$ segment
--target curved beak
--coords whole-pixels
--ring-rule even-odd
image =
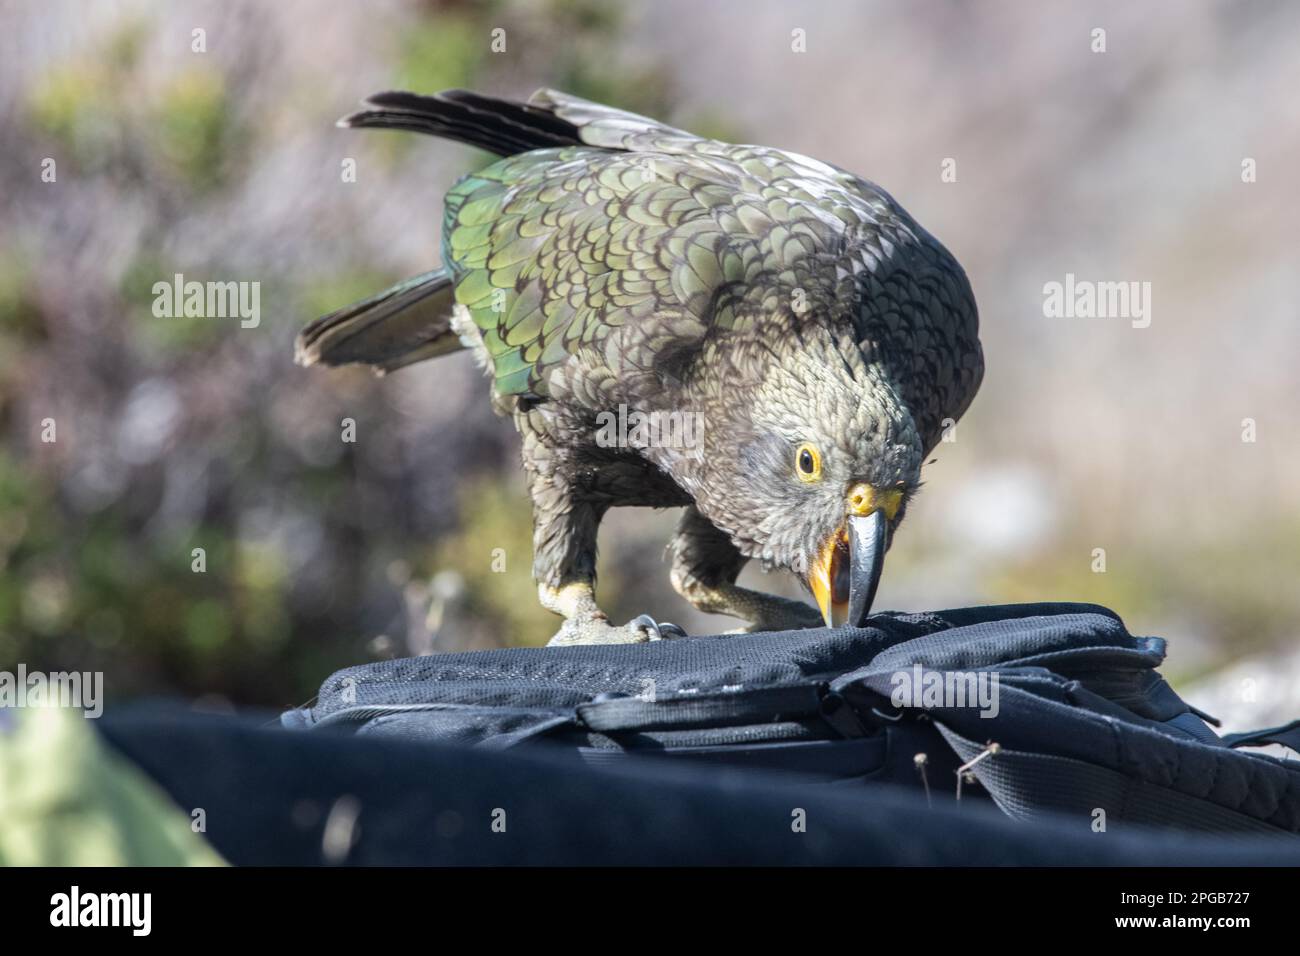
[[[863,626],[871,611],[883,569],[889,522],[898,507],[899,494],[884,501],[850,496],[849,513],[844,524],[826,543],[808,576],[808,581],[828,627]]]
[[[848,532],[850,547],[849,593],[846,623],[855,627],[863,626],[872,608],[883,569],[887,540],[888,521],[883,511],[877,511],[865,517],[851,516],[848,520]]]

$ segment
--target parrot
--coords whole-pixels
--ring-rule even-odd
[[[948,250],[875,183],[787,149],[725,143],[555,90],[541,89],[523,102],[454,89],[431,95],[392,90],[371,96],[340,127],[413,131],[467,144],[500,158],[456,181],[444,197],[440,267],[313,321],[296,338],[296,362],[303,366],[365,364],[381,374],[465,349],[485,372],[495,413],[511,419],[520,436],[523,474],[533,513],[533,572],[541,605],[562,618],[551,645],[636,643],[684,636],[683,629],[645,614],[618,626],[596,600],[597,531],[604,515],[613,507],[683,508],[667,553],[674,590],[700,611],[739,618],[750,632],[865,625],[871,613],[887,549],[921,483],[922,463],[971,404],[985,372],[976,304],[966,273]],[[796,575],[814,604],[740,586],[737,577],[750,560]]]

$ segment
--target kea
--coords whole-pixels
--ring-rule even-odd
[[[624,625],[614,625],[596,602],[597,526],[615,506],[684,507],[669,549],[673,588],[697,609],[741,618],[752,631],[863,624],[871,609],[887,549],[919,486],[924,459],[969,406],[984,375],[976,305],[966,274],[949,252],[880,187],[830,165],[783,149],[712,141],[634,114],[544,88],[525,104],[456,90],[433,95],[380,92],[339,126],[416,131],[472,145],[502,158],[458,180],[445,197],[440,267],[313,322],[297,338],[297,360],[302,365],[364,363],[383,373],[462,349],[470,349],[490,378],[493,409],[511,418],[521,436],[523,469],[534,516],[534,573],[542,605],[565,619],[551,644],[638,642],[683,634],[645,614]],[[818,607],[736,584],[750,559],[797,574]]]

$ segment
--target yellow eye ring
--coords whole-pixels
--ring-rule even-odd
[[[816,447],[809,443],[803,443],[795,451],[795,467],[796,473],[800,480],[806,482],[812,482],[820,480],[822,473],[821,457]]]

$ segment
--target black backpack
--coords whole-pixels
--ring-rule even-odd
[[[1300,724],[1222,739],[1156,672],[1166,653],[1163,639],[1131,636],[1114,612],[1090,604],[1034,604],[874,615],[866,627],[688,638],[636,645],[515,649],[436,655],[350,667],[328,678],[314,704],[282,715],[284,726],[503,748],[545,746],[588,764],[642,758],[704,761],[800,775],[843,787],[879,782],[916,786],[928,802],[990,798],[1011,817],[1029,819],[1045,814],[1072,814],[1097,831],[1117,822],[1200,830],[1300,834],[1300,763],[1233,748],[1267,742],[1300,745]]]

